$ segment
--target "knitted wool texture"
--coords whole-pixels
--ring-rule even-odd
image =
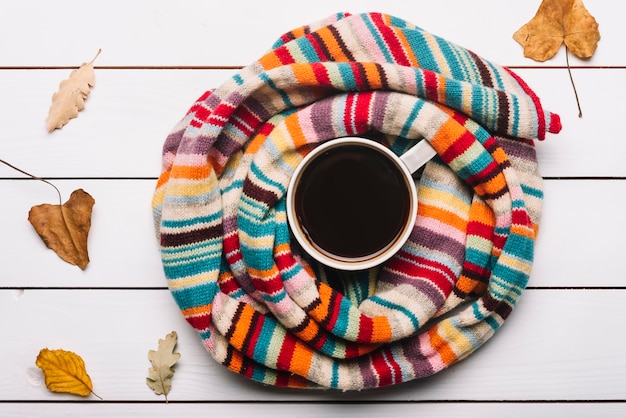
[[[529,279],[543,194],[533,141],[560,130],[559,116],[543,111],[539,99],[520,78],[508,70],[398,18],[369,12],[361,15],[340,14],[284,34],[268,53],[198,100],[168,136],[163,149],[163,167],[153,198],[153,211],[167,283],[187,322],[197,331],[206,350],[222,365],[251,379],[271,385],[356,390],[385,386],[431,375],[467,357],[493,336],[512,312]],[[323,141],[347,135],[366,136],[385,143],[399,155],[421,138],[428,139],[439,155],[426,165],[418,184],[419,209],[412,235],[403,248],[379,269],[341,275],[309,260],[292,241],[286,219],[285,194],[291,174],[306,153]]]

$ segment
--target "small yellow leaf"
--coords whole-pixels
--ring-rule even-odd
[[[51,350],[45,348],[40,351],[36,361],[36,365],[41,368],[44,374],[46,387],[52,392],[69,393],[83,396],[87,396],[94,392],[91,379],[87,373],[83,359],[75,353],[61,349]]]
[[[59,129],[69,122],[69,119],[78,117],[78,112],[84,109],[85,105],[85,100],[89,94],[91,89],[95,84],[95,79],[93,63],[101,51],[99,50],[97,55],[89,63],[84,63],[77,69],[72,71],[68,79],[62,81],[59,86],[59,90],[52,96],[52,102],[46,122],[46,127],[49,132]]]
[[[177,342],[177,334],[174,330],[166,336],[165,340],[160,339],[158,343],[158,351],[151,350],[147,353],[152,366],[149,370],[149,374],[145,381],[151,389],[158,395],[164,395],[167,403],[167,397],[172,385],[171,380],[174,374],[173,366],[180,359],[181,355],[173,352]]]

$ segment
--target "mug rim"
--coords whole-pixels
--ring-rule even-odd
[[[394,255],[402,247],[409,237],[413,229],[417,215],[417,189],[409,169],[400,157],[388,148],[374,140],[360,137],[347,136],[328,140],[316,147],[307,154],[297,166],[292,175],[286,192],[286,203],[287,221],[292,232],[297,241],[306,253],[322,264],[336,269],[353,271],[368,269],[382,264]],[[294,196],[295,187],[304,170],[314,158],[329,149],[350,145],[364,146],[375,149],[390,158],[401,171],[408,186],[410,195],[409,214],[401,233],[395,238],[394,242],[387,246],[384,250],[368,255],[354,258],[338,256],[326,251],[322,251],[311,244],[305,235],[298,221],[295,213]]]

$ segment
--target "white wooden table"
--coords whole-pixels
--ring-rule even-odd
[[[462,0],[318,0],[310,2],[261,1],[149,0],[112,0],[87,3],[76,0],[1,2],[0,12],[0,158],[54,182],[67,199],[73,189],[84,188],[96,199],[89,242],[91,262],[85,272],[64,262],[44,246],[26,219],[31,205],[57,202],[53,189],[0,165],[0,416],[214,416],[225,412],[234,416],[311,417],[445,416],[464,417],[575,417],[626,416],[626,279],[623,237],[626,230],[626,131],[623,127],[626,90],[623,3],[606,0],[586,0],[586,6],[599,22],[602,38],[595,56],[587,61],[570,58],[584,114],[580,119],[565,65],[565,50],[543,65],[523,57],[521,48],[510,36],[534,15],[540,1]],[[546,108],[560,114],[564,129],[537,145],[546,195],[535,265],[528,288],[507,324],[489,343],[465,361],[433,377],[390,388],[359,393],[305,392],[263,387],[228,372],[210,358],[180,314],[166,287],[152,224],[150,201],[160,166],[160,150],[166,135],[197,97],[264,53],[281,33],[339,11],[381,11],[396,15],[513,69],[539,94]],[[49,393],[34,360],[43,347],[68,349],[84,357],[96,391],[104,400]],[[96,83],[84,111],[61,130],[48,135],[44,123],[52,94],[74,66],[90,59],[100,47],[103,52],[96,62]],[[178,331],[180,359],[167,405],[146,386],[147,352],[172,329]]]

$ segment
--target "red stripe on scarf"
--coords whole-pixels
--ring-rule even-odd
[[[410,67],[411,63],[407,58],[402,44],[398,40],[396,33],[388,25],[384,20],[382,14],[378,13],[371,14],[371,19],[376,26],[386,45],[388,50],[393,56],[393,63]]]
[[[295,61],[288,49],[284,46],[281,46],[273,51],[276,56],[281,62],[284,65],[291,64],[295,62]]]
[[[320,85],[327,86],[331,85],[331,82],[325,67],[323,64],[319,63],[312,63],[311,65],[310,63],[311,69],[312,69],[317,81]]]

